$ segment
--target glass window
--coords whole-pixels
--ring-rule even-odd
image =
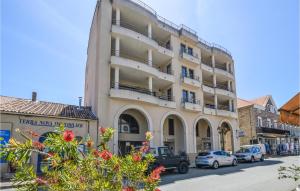
[[[195,94],[195,92],[190,92],[189,96],[190,94],[190,102],[192,103],[196,103]]]
[[[119,132],[122,133],[126,133],[139,134],[139,126],[137,120],[132,116],[128,114],[121,114],[120,118],[119,119]]]
[[[181,52],[186,52],[186,48],[185,44],[182,44],[181,42],[180,49]]]
[[[182,90],[182,97],[184,102],[187,102],[188,100],[188,91],[184,90]]]
[[[167,90],[167,98],[170,102],[172,99],[172,89],[171,88]]]
[[[189,47],[188,48],[188,53],[189,55],[193,55],[193,48]]]
[[[181,70],[182,74],[181,72],[182,77],[187,77],[187,68],[183,66],[182,67],[182,72]]]
[[[222,152],[221,151],[218,151],[214,152],[214,155],[222,155]]]
[[[168,134],[170,135],[174,135],[174,119],[169,118],[168,121]]]
[[[190,69],[189,70],[189,78],[194,79],[194,70]]]
[[[171,64],[168,64],[166,68],[167,70],[167,74],[172,74]]]
[[[164,155],[165,156],[170,155],[170,150],[166,147],[162,147],[158,149],[160,150],[159,151],[160,155]]]

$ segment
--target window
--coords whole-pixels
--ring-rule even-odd
[[[184,90],[182,90],[182,98],[184,102],[187,102],[188,100],[188,91]]]
[[[193,48],[189,47],[188,48],[188,53],[189,55],[193,55]]]
[[[171,88],[167,90],[167,97],[168,101],[172,101],[172,89]]]
[[[190,102],[192,103],[196,103],[195,96],[195,92],[190,92],[189,97],[190,95]]]
[[[217,151],[212,154],[216,155],[220,155],[218,156],[222,155],[222,152],[221,151]]]
[[[166,68],[167,72],[167,74],[172,74],[171,64],[168,64]]]
[[[181,52],[186,52],[186,48],[185,44],[182,44],[181,42],[180,49]]]
[[[262,127],[262,118],[258,116],[257,119],[257,127]]]
[[[207,130],[207,137],[211,137],[210,127],[208,125]]]
[[[170,135],[174,135],[175,134],[174,131],[174,119],[169,118],[168,121],[168,134]]]
[[[119,119],[119,132],[122,133],[126,133],[139,134],[139,127],[138,123],[135,118],[128,114],[121,114],[120,118]]]
[[[182,67],[182,74],[181,72],[182,77],[187,77],[187,68],[183,66]]]
[[[194,70],[190,69],[189,70],[189,78],[194,79]]]
[[[160,150],[159,151],[160,155],[165,156],[170,156],[171,155],[170,150],[166,147],[162,147],[158,149]]]

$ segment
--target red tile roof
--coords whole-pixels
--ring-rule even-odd
[[[47,116],[71,118],[86,119],[96,120],[97,118],[93,112],[92,112],[90,107],[81,107],[73,105],[69,105],[65,104],[57,103],[42,101],[34,101],[27,99],[18,98],[5,96],[0,96],[0,113],[13,113],[26,114]]]

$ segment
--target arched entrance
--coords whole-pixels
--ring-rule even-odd
[[[220,145],[222,150],[232,152],[234,151],[233,144],[233,134],[232,129],[229,123],[224,121],[224,123],[223,121],[219,127],[218,126],[218,130],[220,141]]]
[[[203,118],[198,120],[195,126],[195,136],[196,152],[207,151],[212,150],[212,130],[211,125],[207,119],[203,119]]]
[[[118,123],[118,152],[120,155],[124,155],[129,153],[132,147],[136,147],[141,146],[143,142],[146,139],[145,134],[149,129],[148,121],[147,120],[143,113],[136,109],[127,109],[119,116]]]
[[[179,115],[174,113],[172,113],[165,115],[162,120],[162,130],[163,134],[162,139],[162,143],[164,146],[168,146],[175,154],[179,154],[183,152],[187,153],[186,144],[186,124],[183,118]]]

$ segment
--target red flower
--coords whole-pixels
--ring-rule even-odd
[[[142,158],[140,154],[133,154],[133,156],[132,157],[134,162],[138,162],[141,161]]]
[[[161,190],[157,188],[153,191],[161,191]]]
[[[160,167],[155,168],[151,173],[148,178],[148,182],[154,182],[159,180],[160,178],[160,176],[161,172],[165,171],[165,168],[162,166],[158,166]]]
[[[93,154],[95,157],[99,157],[100,156],[100,152],[98,150],[94,150],[93,153]]]
[[[105,134],[105,133],[107,129],[103,127],[100,127],[100,130],[101,134]]]
[[[39,150],[43,150],[45,148],[44,144],[37,141],[34,141],[33,143],[33,147]]]
[[[63,139],[67,142],[69,142],[73,141],[73,140],[75,136],[73,132],[74,131],[69,130],[65,130],[67,131],[64,131],[63,135]]]
[[[112,158],[112,154],[108,151],[106,150],[104,150],[98,155],[105,160],[108,160]]]
[[[135,191],[134,188],[130,187],[126,187],[121,190],[123,191]]]

